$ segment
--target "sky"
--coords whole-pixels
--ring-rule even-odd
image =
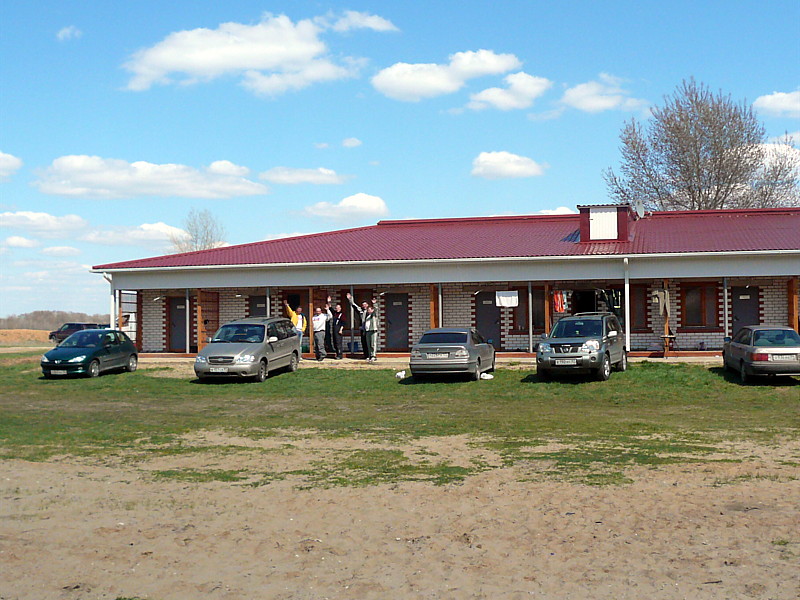
[[[602,171],[619,166],[619,134],[627,119],[647,120],[650,112],[687,77],[753,105],[771,138],[800,132],[800,3],[795,1],[541,2],[531,0],[469,1],[208,1],[4,0],[0,5],[0,317],[37,310],[108,312],[108,284],[90,266],[169,253],[191,209],[211,211],[225,230],[224,243],[236,244],[373,224],[382,219],[438,218],[575,211],[575,206],[610,202]]]

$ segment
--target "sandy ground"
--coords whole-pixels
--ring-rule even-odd
[[[152,478],[152,470],[201,466],[228,469],[238,464],[271,472],[305,462],[322,449],[311,435],[288,452],[247,452],[248,447],[281,444],[281,440],[230,439],[211,431],[192,441],[197,444],[241,446],[239,453],[171,456],[139,462],[93,463],[66,458],[49,462],[0,461],[0,600],[152,598],[157,599],[256,599],[517,598],[790,599],[800,598],[800,445],[793,443],[775,449],[749,445],[731,449],[745,460],[629,470],[634,484],[594,487],[534,477],[541,464],[492,469],[457,484],[404,483],[360,488],[301,489],[297,480],[286,479],[255,487],[245,483],[185,483]],[[416,442],[456,463],[475,453],[461,436]]]
[[[28,329],[0,329],[0,346],[11,346],[20,345],[22,346],[37,345],[53,346],[49,339],[49,331]]]

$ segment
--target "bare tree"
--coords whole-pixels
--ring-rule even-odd
[[[186,218],[184,224],[186,235],[172,235],[171,240],[173,248],[176,253],[204,250],[219,247],[224,244],[225,229],[214,215],[206,209],[201,211],[192,208]]]
[[[664,106],[652,108],[652,118],[644,126],[633,119],[626,123],[620,136],[622,157],[619,176],[610,168],[604,174],[610,195],[620,202],[642,202],[647,209],[656,210],[713,209],[728,208],[756,208],[797,205],[800,198],[798,184],[799,154],[788,135],[779,143],[768,144],[764,127],[749,104],[734,102],[729,95],[714,94],[706,87],[691,80],[684,80],[671,97],[665,97]]]

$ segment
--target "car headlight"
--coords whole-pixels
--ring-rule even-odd
[[[548,353],[552,351],[552,346],[548,343],[540,343],[538,347],[538,352],[543,353]]]
[[[460,349],[453,353],[454,358],[467,358],[469,355],[468,351],[464,349]]]
[[[254,355],[244,355],[237,357],[235,360],[236,363],[250,363],[255,362],[256,358]]]
[[[82,362],[86,359],[86,355],[80,355],[68,360],[69,363],[77,363]]]
[[[422,353],[417,349],[412,349],[410,355],[411,358],[422,358]]]
[[[598,340],[586,340],[581,347],[581,352],[589,352],[598,351],[600,348],[600,344]]]
[[[43,363],[47,363],[50,362],[50,359],[45,355],[44,354],[41,358],[41,362]]]
[[[205,356],[197,355],[195,361],[197,363],[207,363],[207,360]]]

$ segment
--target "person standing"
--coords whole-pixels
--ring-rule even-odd
[[[360,324],[361,345],[364,355],[364,360],[369,360],[370,356],[367,347],[367,338],[365,326],[365,321],[369,306],[371,305],[366,301],[362,302],[360,306],[355,303],[350,293],[346,293],[346,297],[353,309],[357,311],[360,317],[361,325]],[[377,302],[377,300],[373,298],[373,303]]]
[[[317,361],[322,361],[327,355],[325,344],[326,326],[331,314],[329,305],[325,304],[325,313],[322,308],[318,307],[315,309],[315,313],[312,319],[314,346],[314,350]]]
[[[304,333],[307,328],[307,320],[302,312],[302,304],[297,307],[296,311],[292,309],[286,300],[284,300],[285,309],[294,326],[297,335],[299,339],[299,345],[301,349],[301,355],[302,353],[302,338]],[[303,360],[301,356],[299,360]]]
[[[366,360],[369,362],[376,362],[376,351],[378,328],[378,315],[373,300],[373,305],[368,306],[366,315],[364,321],[364,328],[366,340],[366,347],[368,356]]]
[[[343,358],[343,333],[347,323],[341,304],[337,303],[334,307],[334,311],[328,313],[331,315],[329,322],[331,326],[332,347],[338,361]],[[328,300],[328,305],[330,305],[331,299],[329,295]]]

